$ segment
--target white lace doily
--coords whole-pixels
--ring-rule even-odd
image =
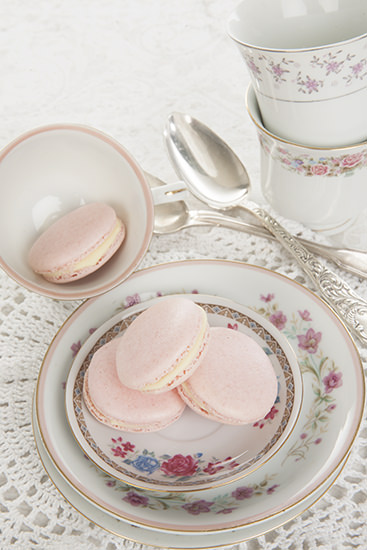
[[[254,188],[254,197],[259,196],[259,151],[255,132],[245,112],[244,96],[248,78],[243,62],[226,35],[225,20],[238,0],[104,0],[37,0],[3,0],[0,4],[0,110],[1,114],[0,147],[23,132],[38,125],[55,122],[80,122],[99,128],[120,140],[144,168],[164,179],[172,180],[174,175],[163,146],[162,131],[168,114],[174,110],[187,112],[209,124],[234,148],[247,166]],[[40,463],[33,438],[31,422],[32,397],[42,359],[56,331],[77,306],[78,302],[60,302],[26,291],[1,271],[0,345],[0,550],[33,549],[61,550],[65,548],[118,550],[148,548],[112,535],[87,520],[69,505],[52,484]],[[365,419],[352,450],[350,460],[332,488],[313,506],[299,517],[272,532],[233,547],[244,550],[367,550],[367,480],[367,424]],[[239,260],[268,267],[308,285],[306,278],[278,244],[231,230],[215,228],[197,228],[154,238],[140,267],[186,258],[221,258]],[[362,296],[367,300],[367,282],[330,265]],[[288,228],[310,238],[316,238],[309,230],[288,221]],[[352,232],[349,237],[356,243],[366,235]],[[361,356],[366,367],[367,349],[360,347]]]

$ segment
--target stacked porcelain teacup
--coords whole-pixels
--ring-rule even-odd
[[[264,196],[275,210],[285,217],[295,219],[314,229],[331,233],[341,231],[351,224],[367,205],[367,0],[244,0],[230,16],[228,24],[228,33],[236,43],[247,65],[252,80],[247,92],[247,109],[258,133],[261,153],[261,183]]]

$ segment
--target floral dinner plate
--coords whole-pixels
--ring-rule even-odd
[[[365,391],[361,361],[353,340],[340,320],[328,306],[309,290],[284,276],[259,267],[236,262],[213,260],[194,260],[169,263],[138,271],[121,285],[105,294],[83,303],[68,319],[54,338],[42,363],[36,389],[36,413],[42,440],[55,466],[70,486],[100,509],[119,519],[154,530],[181,533],[211,533],[239,529],[278,515],[310,497],[334,474],[347,456],[357,434],[363,412]],[[90,334],[91,328],[99,327],[126,306],[144,301],[161,294],[192,294],[196,292],[220,296],[245,306],[274,324],[292,345],[301,368],[304,392],[299,418],[291,434],[276,454],[259,468],[242,479],[214,489],[178,493],[151,491],[132,487],[108,475],[87,458],[76,442],[67,422],[64,406],[64,390],[73,352],[77,352]]]
[[[162,298],[156,298],[125,308],[95,330],[78,352],[68,375],[65,394],[66,410],[71,430],[85,453],[96,465],[109,474],[126,483],[146,489],[166,491],[190,491],[219,486],[243,477],[257,468],[277,452],[291,433],[299,414],[302,398],[302,379],[296,355],[283,334],[268,320],[255,312],[228,299],[198,294],[185,295],[205,309],[210,326],[220,326],[243,332],[255,340],[270,358],[278,380],[278,396],[273,406],[264,419],[249,425],[233,426],[211,421],[200,416],[187,407],[178,421],[163,430],[152,433],[130,433],[116,430],[101,423],[92,416],[83,400],[83,383],[85,373],[95,352],[108,342],[122,335],[139,314]]]
[[[315,503],[328,489],[334,482],[340,473],[347,459],[341,464],[330,478],[325,482],[311,495],[286,511],[275,516],[242,528],[234,530],[228,530],[218,533],[194,534],[196,533],[179,534],[143,528],[118,519],[107,513],[82,496],[62,476],[55,466],[43,444],[38,425],[34,405],[32,419],[35,441],[41,461],[51,480],[62,495],[72,506],[89,520],[116,535],[139,543],[162,548],[189,549],[196,549],[211,548],[238,543],[259,536],[284,524],[294,518]]]

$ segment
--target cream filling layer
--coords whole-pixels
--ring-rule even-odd
[[[96,265],[98,261],[102,258],[112,245],[121,230],[122,225],[122,221],[119,219],[117,219],[115,225],[110,234],[99,246],[84,258],[71,266],[62,270],[57,270],[52,272],[52,275],[56,276],[61,275],[67,273],[71,273]]]
[[[186,398],[189,403],[191,403],[199,409],[206,413],[209,413],[209,409],[204,402],[198,403],[198,399],[196,394],[190,389],[188,384],[183,383],[182,385],[182,389],[184,393],[184,397]]]
[[[185,372],[191,365],[199,355],[205,339],[205,335],[208,329],[206,314],[203,310],[203,317],[201,330],[196,340],[189,351],[187,351],[177,365],[171,372],[169,372],[156,382],[151,384],[146,384],[142,389],[142,391],[158,391],[163,388],[170,387],[177,378],[181,378],[185,373]]]

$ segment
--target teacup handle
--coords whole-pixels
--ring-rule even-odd
[[[171,183],[161,184],[159,179],[152,175],[147,173],[144,173],[147,179],[150,186],[154,204],[155,206],[160,204],[169,202],[173,201],[184,200],[187,196],[188,191],[186,185],[182,181],[178,181]]]

